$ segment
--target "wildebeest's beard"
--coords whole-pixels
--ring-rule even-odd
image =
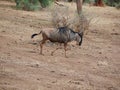
[[[82,44],[83,38],[83,32],[81,33],[79,33],[79,38],[80,36],[79,41],[79,46],[83,45]]]
[[[82,38],[78,35],[80,34],[77,34],[75,40],[77,45],[80,45],[81,39]]]

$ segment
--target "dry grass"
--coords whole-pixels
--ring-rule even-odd
[[[30,37],[33,33],[37,33],[41,30],[39,25],[42,25],[44,30],[54,26],[51,26],[51,15],[49,10],[43,10],[36,12],[30,12],[12,9],[10,6],[16,4],[14,3],[0,1],[0,90],[119,90],[120,88],[120,19],[120,12],[114,8],[110,7],[94,7],[84,6],[83,9],[89,17],[89,18],[93,17],[90,23],[89,30],[88,35],[87,33],[87,38],[84,37],[83,43],[81,47],[75,45],[75,42],[70,43],[72,49],[66,52],[69,58],[64,58],[64,51],[65,50],[61,49],[56,52],[54,56],[50,55],[51,51],[55,50],[57,46],[50,43],[47,43],[44,48],[44,56],[39,55],[39,44],[40,43],[36,42],[41,40],[41,36],[34,38],[34,43]],[[68,12],[70,18],[69,21],[73,21],[76,14],[76,7],[74,3],[72,4],[65,3],[66,6],[69,6],[68,10],[71,12]],[[2,7],[7,5],[9,7]]]
[[[75,9],[76,7],[75,8],[75,3],[67,4],[69,3],[63,2],[59,2],[61,3],[65,6],[61,6],[55,5],[51,10],[51,14],[52,18],[51,22],[52,20],[53,25],[55,28],[67,26],[77,32],[84,32],[86,34],[88,33],[89,27],[91,22],[93,18],[94,17],[88,14],[90,13],[86,13],[86,12],[83,8],[83,13],[82,11],[81,15],[78,15]]]

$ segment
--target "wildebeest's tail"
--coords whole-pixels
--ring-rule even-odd
[[[39,31],[41,32],[37,34],[37,33],[31,35],[31,38],[33,38],[37,35],[41,34],[42,31]]]

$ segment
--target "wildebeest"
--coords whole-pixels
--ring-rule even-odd
[[[60,27],[54,30],[53,29],[51,30],[41,30],[40,33],[36,34],[34,34],[30,37],[33,38],[34,38],[34,36],[42,34],[43,39],[41,40],[40,45],[40,50],[41,48],[40,54],[42,54],[43,44],[48,40],[52,42],[64,43],[62,44],[64,44],[65,56],[66,58],[67,56],[66,57],[66,52],[67,48],[66,50],[67,44],[68,42],[75,41],[79,43],[80,46],[82,44],[83,36],[83,32],[76,32],[71,29],[67,27]],[[58,48],[56,50],[51,53],[52,56],[53,54]]]

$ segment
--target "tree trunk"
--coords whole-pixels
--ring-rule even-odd
[[[103,0],[95,0],[95,5],[98,6],[104,6]]]
[[[83,0],[76,0],[77,11],[79,15],[80,13],[81,15],[82,8],[82,4]]]

